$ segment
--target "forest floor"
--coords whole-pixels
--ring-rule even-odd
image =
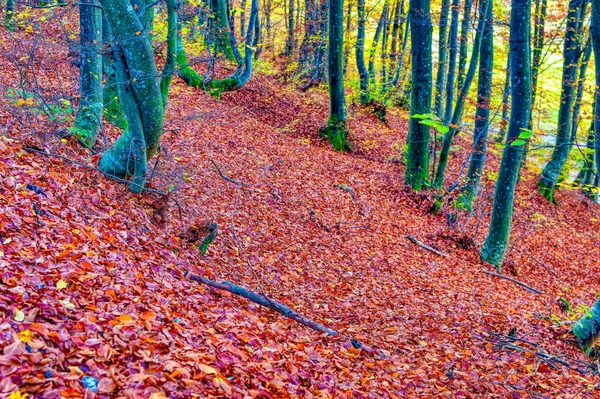
[[[20,105],[3,100],[0,123],[7,130],[0,138],[0,338],[0,397],[16,392],[47,398],[94,396],[88,386],[99,380],[97,397],[171,398],[208,397],[257,398],[315,397],[400,398],[431,397],[466,398],[579,398],[600,396],[597,369],[574,343],[570,325],[600,292],[600,207],[567,189],[557,193],[558,208],[543,200],[535,187],[536,175],[526,169],[518,186],[510,247],[504,273],[544,293],[538,295],[512,282],[483,273],[494,269],[479,260],[478,251],[487,231],[494,173],[486,173],[475,215],[452,210],[450,198],[438,213],[432,213],[432,193],[413,193],[403,185],[404,166],[397,160],[408,135],[406,112],[391,109],[386,125],[365,109],[349,104],[350,138],[356,152],[340,155],[318,137],[317,128],[327,119],[328,99],[322,87],[303,93],[280,77],[259,72],[246,88],[217,100],[175,79],[170,97],[161,155],[149,187],[170,193],[169,198],[150,192],[137,195],[92,169],[100,154],[91,156],[71,138],[57,137],[55,130],[24,130],[8,111]],[[336,339],[314,331],[240,297],[200,285],[185,278],[184,271],[219,281],[226,280],[267,295],[296,311],[345,335]],[[205,222],[217,221],[220,233],[203,258],[191,236]],[[449,168],[448,183],[454,182],[469,150],[469,136],[459,136]],[[347,337],[358,339],[381,354],[353,348]],[[2,85],[17,81],[15,68],[4,68]],[[411,242],[409,235],[447,255],[442,257]],[[500,155],[492,150],[486,168],[497,171]],[[31,146],[81,163],[26,150]],[[565,310],[558,298],[565,298],[575,311]]]

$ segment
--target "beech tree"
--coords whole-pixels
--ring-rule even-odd
[[[103,70],[101,50],[102,46],[102,10],[94,0],[82,0],[79,6],[81,59],[80,72],[80,92],[81,96],[78,111],[75,122],[75,130],[82,143],[90,149],[94,146],[101,128],[103,113],[103,87],[102,82]]]
[[[343,0],[329,0],[329,40],[328,63],[328,75],[329,91],[330,113],[326,126],[320,129],[320,135],[327,138],[335,149],[342,152],[351,151],[350,145],[347,138],[346,118],[347,120],[343,75],[343,29],[344,15]]]
[[[411,29],[412,79],[412,85],[409,130],[406,156],[405,183],[417,191],[427,188],[429,184],[429,149],[430,127],[420,123],[419,119],[413,116],[418,115],[425,115],[431,113],[432,81],[432,56],[431,52],[432,42],[432,27],[430,11],[430,0],[410,0],[409,17]]]
[[[557,182],[572,147],[571,133],[573,114],[574,93],[577,79],[578,61],[581,54],[581,47],[579,31],[581,24],[580,20],[584,17],[585,1],[581,0],[570,0],[564,39],[563,64],[563,73],[556,142],[551,160],[546,165],[538,181],[538,185],[543,196],[551,202],[556,203],[554,193]]]
[[[355,52],[356,58],[356,63],[359,75],[360,83],[360,89],[359,100],[361,104],[365,104],[370,100],[369,91],[369,76],[365,62],[364,56],[365,42],[365,22],[366,18],[365,9],[365,0],[357,0],[357,8],[358,18],[357,33],[356,48]]]
[[[461,197],[462,205],[470,210],[477,195],[485,161],[486,156],[487,140],[490,121],[490,104],[492,89],[492,80],[494,59],[493,18],[493,0],[489,0],[490,4],[487,8],[485,20],[485,27],[482,36],[480,55],[477,100],[477,106],[475,116],[475,121],[473,146],[473,150],[466,178],[466,181],[462,189]]]
[[[513,0],[511,10],[509,43],[510,47],[512,96],[511,111],[507,138],[495,187],[494,202],[490,227],[481,251],[481,259],[496,266],[499,272],[500,271],[509,240],[512,218],[515,189],[518,178],[521,159],[523,155],[523,146],[511,145],[514,141],[518,139],[523,129],[528,126],[531,101],[530,44],[530,22],[531,0]]]
[[[443,102],[444,98],[444,88],[446,79],[447,67],[447,47],[448,49],[447,37],[448,17],[450,5],[450,0],[442,0],[442,4],[439,21],[439,37],[438,44],[439,50],[438,63],[438,67],[436,79],[435,94],[435,113],[439,118],[443,118],[444,104]]]

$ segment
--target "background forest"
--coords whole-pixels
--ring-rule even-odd
[[[7,0],[1,4],[0,61],[0,398],[112,397],[161,398],[216,397],[253,398],[316,397],[580,398],[600,396],[596,339],[600,333],[600,145],[600,0],[191,0],[80,0]]]

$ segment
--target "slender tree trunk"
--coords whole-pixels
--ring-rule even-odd
[[[384,6],[383,10],[378,22],[375,33],[372,45],[369,52],[368,71],[371,84],[375,86],[375,64],[376,52],[383,28],[387,12],[388,6],[387,1]]]
[[[438,52],[439,56],[435,90],[435,103],[434,112],[439,118],[443,118],[444,106],[444,90],[446,78],[448,61],[447,60],[447,39],[448,17],[450,5],[450,0],[442,0],[442,3],[439,22],[439,47]]]
[[[404,0],[402,2],[401,10],[402,14],[400,26],[399,36],[402,36],[402,42],[400,48],[400,57],[397,65],[394,72],[394,76],[392,80],[391,86],[394,88],[399,88],[400,76],[403,71],[406,57],[408,41],[409,41],[410,26],[407,20],[407,15],[404,10]]]
[[[555,187],[558,181],[559,175],[565,164],[569,153],[572,147],[571,138],[571,124],[573,113],[574,90],[576,85],[578,60],[580,53],[579,33],[577,30],[582,13],[581,0],[571,0],[569,4],[569,8],[564,41],[564,48],[563,55],[564,59],[561,95],[561,102],[559,108],[559,113],[556,144],[551,159],[545,167],[538,181],[538,185],[543,196],[551,202],[556,204],[554,195]]]
[[[100,52],[102,45],[102,9],[98,7],[94,0],[82,0],[79,6],[80,22],[81,63],[80,72],[80,102],[75,124],[76,133],[83,144],[91,149],[95,144],[101,128],[103,115],[102,56]]]
[[[315,0],[306,0],[305,4],[306,10],[304,25],[305,31],[299,54],[299,65],[298,74],[300,78],[307,78],[309,81],[309,85],[324,78],[325,64],[323,61],[327,34],[327,12],[328,4],[327,0],[320,0],[320,3]]]
[[[589,41],[584,45],[583,53],[579,65],[579,73],[577,83],[577,91],[573,109],[573,114],[571,124],[571,137],[570,141],[572,146],[577,140],[577,134],[579,122],[579,113],[583,98],[585,81],[585,77],[592,51],[591,41]]]
[[[490,4],[487,10],[486,21],[481,44],[479,69],[478,88],[478,96],[475,120],[473,151],[466,178],[466,182],[462,190],[461,198],[463,206],[470,210],[476,197],[478,192],[486,156],[486,149],[490,118],[490,104],[492,88],[493,66],[494,62],[493,35],[493,4]]]
[[[430,0],[410,0],[409,15],[411,30],[412,78],[413,76],[410,111],[411,116],[418,114],[429,114],[431,110],[432,84],[432,28],[430,6]],[[428,188],[429,166],[429,150],[430,128],[422,123],[416,118],[411,118],[409,126],[408,143],[406,156],[405,183],[417,191]]]
[[[590,28],[590,34],[593,46],[595,67],[595,80],[596,90],[595,94],[594,117],[594,135],[595,157],[595,169],[596,173],[595,178],[595,183],[596,187],[600,187],[600,106],[600,0],[592,0],[592,20]]]
[[[289,3],[287,19],[288,34],[285,47],[284,54],[286,56],[290,56],[293,54],[295,47],[295,20],[294,16],[295,8],[295,0],[289,0]]]
[[[232,60],[234,59],[234,55],[230,40],[230,27],[227,9],[227,0],[210,0],[211,10],[213,17],[213,23],[214,33],[216,37],[216,53],[223,52],[226,58]]]
[[[369,93],[369,76],[364,58],[365,28],[365,0],[357,0],[358,25],[357,28],[356,57],[356,62],[360,80],[360,89],[359,100],[362,105],[368,103],[370,98]]]
[[[330,102],[330,115],[326,127],[321,129],[321,135],[326,136],[331,143],[334,149],[342,152],[351,150],[347,137],[346,120],[346,107],[344,91],[343,60],[343,31],[344,15],[343,0],[329,0],[329,42],[328,65],[329,96]]]
[[[509,102],[510,95],[511,91],[511,72],[510,68],[511,64],[510,55],[510,51],[507,58],[506,74],[502,100],[502,118],[500,124],[500,130],[496,141],[501,142],[505,141],[505,139],[509,122],[508,120]]]
[[[595,182],[595,176],[598,172],[595,167],[596,154],[595,151],[594,122],[593,120],[588,133],[586,144],[586,148],[584,154],[584,164],[576,180],[576,181],[581,187],[586,196],[594,201],[598,201],[598,186]]]
[[[508,246],[512,219],[515,189],[520,168],[520,161],[523,154],[523,146],[515,146],[509,145],[518,138],[522,131],[528,125],[531,102],[530,45],[530,22],[531,0],[512,0],[510,27],[510,45],[513,94],[507,141],[503,153],[495,189],[494,202],[489,232],[481,251],[481,259],[496,266],[499,272]]]
[[[449,52],[448,73],[446,85],[446,98],[445,111],[442,120],[447,124],[451,121],[453,105],[455,91],[456,73],[458,46],[459,7],[460,0],[453,0],[452,7],[452,13],[449,40]]]
[[[13,20],[14,12],[14,0],[7,0],[6,4],[5,17],[5,26],[7,30],[12,31],[14,30],[14,24]]]
[[[348,1],[347,11],[346,16],[346,26],[344,44],[344,76],[346,76],[350,55],[351,46],[350,41],[350,33],[352,28],[351,24],[352,20],[351,16],[353,4],[352,1]]]
[[[389,54],[390,62],[390,71],[395,71],[397,64],[398,56],[398,52],[397,48],[398,46],[401,21],[401,14],[403,13],[404,5],[404,0],[395,0],[395,6],[393,23],[391,37],[390,56]]]
[[[533,128],[533,110],[536,104],[538,76],[541,65],[541,60],[544,43],[545,31],[545,26],[547,10],[547,0],[536,0],[535,5],[535,20],[533,40],[532,71],[532,111],[530,115],[530,120],[528,126],[530,130]]]
[[[457,84],[458,88],[462,87],[464,79],[467,60],[468,50],[468,38],[471,27],[471,12],[473,0],[465,0],[463,12],[463,18],[461,28],[459,54],[458,70],[457,75]]]
[[[240,19],[240,37],[244,37],[245,33],[246,25],[245,27],[246,21],[246,6],[247,0],[241,0],[241,4],[240,7],[242,11],[241,10]]]
[[[381,81],[380,86],[382,91],[386,88],[387,75],[387,61],[388,55],[387,50],[388,46],[389,26],[389,14],[390,10],[389,3],[388,1],[386,5],[387,6],[382,28],[382,35],[381,58]]]
[[[478,60],[484,28],[486,24],[487,7],[491,6],[492,0],[480,0],[479,15],[479,20],[478,24],[468,71],[463,80],[455,106],[450,124],[450,131],[445,134],[444,137],[434,181],[434,187],[439,189],[443,187],[448,159],[450,150],[454,137],[458,132],[464,109],[466,99],[469,93],[470,88],[476,74],[478,65]]]

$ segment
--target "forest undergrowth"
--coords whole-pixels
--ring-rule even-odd
[[[174,80],[159,158],[150,163],[149,191],[136,195],[94,169],[100,154],[90,155],[73,139],[40,120],[37,130],[25,130],[7,109],[31,106],[3,99],[0,121],[5,130],[0,139],[0,310],[0,395],[44,393],[40,397],[94,397],[88,385],[97,382],[97,396],[277,398],[294,397],[341,398],[449,397],[462,398],[580,398],[600,395],[597,365],[583,355],[569,329],[600,292],[600,208],[574,191],[558,191],[559,208],[542,199],[536,187],[536,175],[526,168],[518,185],[511,242],[504,268],[506,275],[528,287],[482,272],[494,270],[480,261],[478,252],[488,225],[495,176],[486,172],[474,214],[453,209],[453,193],[448,193],[437,212],[433,192],[414,193],[404,186],[401,156],[407,133],[407,112],[389,109],[386,124],[356,104],[349,105],[349,136],[355,152],[340,155],[319,138],[318,129],[327,118],[327,92],[319,87],[303,92],[280,77],[259,72],[245,88],[217,99]],[[320,334],[242,298],[202,286],[186,278],[185,271],[214,280],[232,282],[272,298],[307,317],[344,334],[342,339]],[[450,162],[448,183],[455,181],[470,149],[470,136],[460,134]],[[204,257],[199,253],[198,231],[215,221],[220,231]],[[3,58],[2,88],[18,85],[18,70]],[[75,85],[76,67],[66,63],[54,69],[68,85]],[[377,350],[375,354],[352,346],[349,336]],[[490,152],[487,170],[497,170],[499,153]],[[440,252],[429,251],[409,237]],[[108,138],[119,135],[107,127]]]

